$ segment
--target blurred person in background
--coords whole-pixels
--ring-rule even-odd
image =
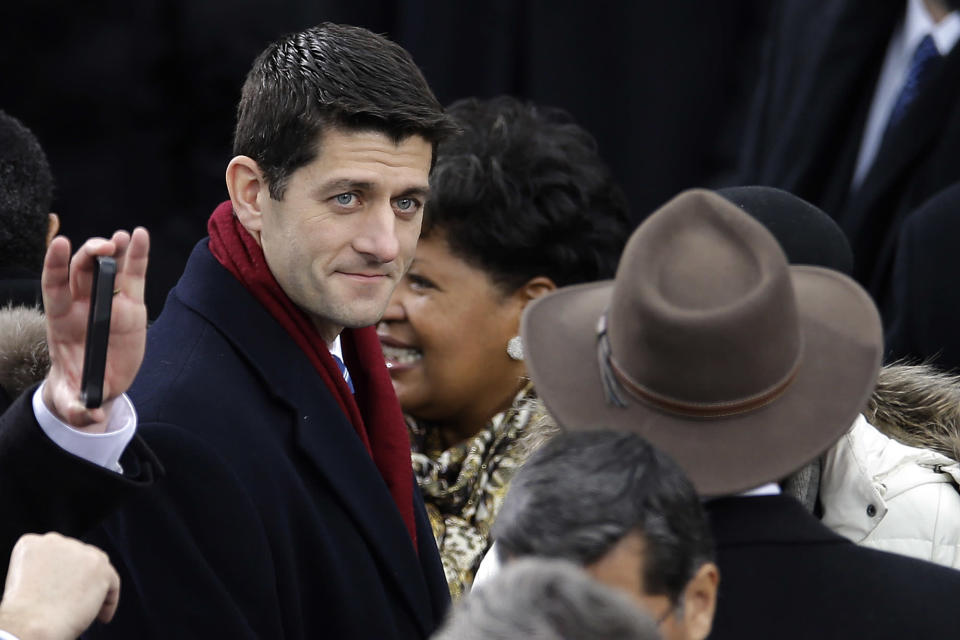
[[[46,248],[59,229],[59,217],[50,211],[53,198],[54,182],[46,156],[34,134],[17,119],[0,110],[0,411],[9,406],[20,393],[43,378],[50,364],[46,349],[46,331],[41,306],[40,274]]]
[[[409,425],[414,470],[425,501],[452,595],[457,598],[469,588],[480,561],[490,545],[489,532],[513,473],[525,455],[520,439],[528,425],[538,420],[542,412],[526,373],[518,323],[526,304],[558,287],[612,276],[629,227],[626,201],[598,154],[593,138],[561,110],[522,103],[508,96],[485,101],[470,99],[454,103],[448,110],[464,133],[440,146],[431,182],[431,195],[413,265],[393,294],[378,330],[391,378]]]
[[[46,248],[59,230],[59,218],[51,209],[53,198],[54,182],[46,156],[34,134],[17,119],[0,110],[0,308],[10,304],[31,306],[39,306],[41,301],[40,273]]]
[[[780,187],[818,206],[836,219],[850,240],[855,260],[853,275],[874,298],[889,329],[893,312],[891,276],[900,228],[913,211],[932,196],[960,179],[960,3],[956,0],[784,0],[775,5],[752,113],[747,121],[739,183]]]
[[[660,638],[655,622],[622,593],[597,583],[578,567],[568,562],[538,558],[529,558],[515,561],[489,583],[473,591],[455,606],[443,627],[433,636],[432,640],[517,640],[523,638],[541,640],[656,640]]]
[[[905,359],[912,362],[926,362],[956,373],[960,371],[960,272],[957,268],[956,241],[960,234],[960,181],[923,203],[906,221],[899,238],[893,275],[893,306],[892,319],[886,333],[888,360]]]

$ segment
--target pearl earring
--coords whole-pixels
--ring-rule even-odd
[[[509,357],[514,360],[519,361],[524,361],[524,356],[523,343],[520,336],[516,335],[509,339],[506,350]]]

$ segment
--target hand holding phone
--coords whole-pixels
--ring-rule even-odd
[[[50,243],[44,264],[42,283],[51,366],[43,388],[43,402],[54,415],[72,427],[90,433],[103,433],[107,428],[107,413],[112,401],[129,388],[138,370],[144,354],[147,314],[143,298],[149,250],[149,236],[144,228],[136,228],[133,233],[118,231],[109,238],[90,238],[71,257],[69,240],[59,236]],[[116,262],[97,261],[108,256]]]
[[[94,264],[81,384],[81,399],[87,409],[101,407],[103,396],[103,385],[109,339],[112,306],[117,265],[113,257],[97,256]]]

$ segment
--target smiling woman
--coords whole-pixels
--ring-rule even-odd
[[[521,436],[543,411],[527,378],[517,329],[526,303],[561,286],[612,277],[630,227],[625,200],[596,151],[592,137],[560,110],[536,107],[505,97],[488,101],[466,100],[453,104],[448,111],[465,131],[460,137],[440,146],[420,241],[412,265],[396,289],[378,330],[392,380],[410,427],[414,469],[424,496],[452,595],[458,597],[471,586],[479,562],[489,546],[489,531],[512,476],[524,457]]]

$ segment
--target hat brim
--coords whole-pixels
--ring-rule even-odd
[[[729,495],[782,479],[827,450],[851,426],[873,390],[882,355],[882,330],[875,306],[863,289],[843,274],[819,267],[791,266],[791,270],[804,346],[796,377],[784,393],[769,404],[746,413],[719,418],[694,418],[673,414],[627,394],[627,406],[621,409],[605,402],[597,353],[597,321],[609,306],[613,288],[613,280],[563,288],[528,305],[521,322],[528,370],[539,395],[560,427],[581,430],[610,428],[636,432],[675,459],[690,477],[701,496]]]

